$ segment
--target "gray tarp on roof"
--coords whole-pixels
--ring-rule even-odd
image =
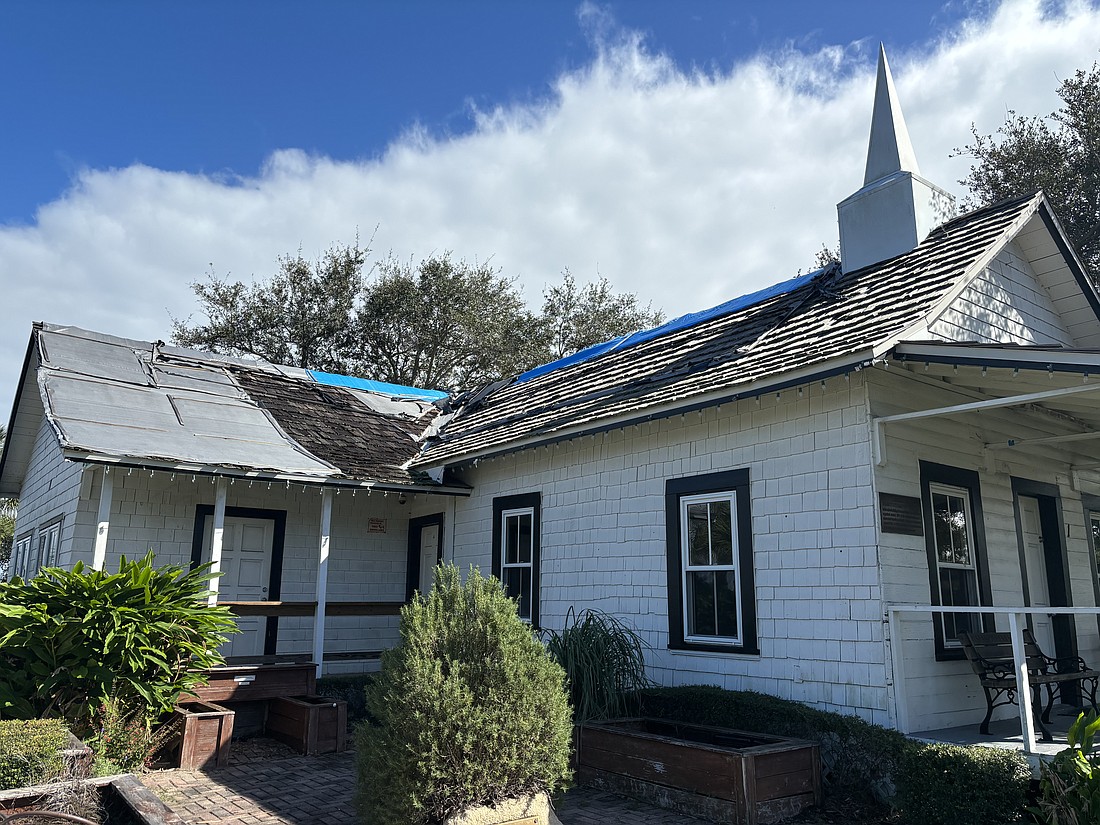
[[[65,450],[123,461],[168,463],[172,465],[217,467],[318,478],[339,478],[399,485],[436,486],[426,474],[410,472],[403,467],[418,449],[417,438],[438,411],[430,405],[386,398],[364,398],[369,394],[318,385],[305,371],[108,336],[83,330],[42,324],[35,334],[39,357],[38,382],[46,413]]]

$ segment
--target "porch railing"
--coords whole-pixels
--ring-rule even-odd
[[[901,616],[907,613],[940,614],[960,614],[1006,617],[1012,644],[1016,690],[1024,749],[1027,754],[1037,753],[1030,681],[1024,653],[1023,633],[1029,616],[1100,616],[1100,607],[943,606],[910,604],[891,604],[886,607],[885,614],[890,640],[895,719],[898,730],[910,734],[905,667],[906,658],[902,653]]]
[[[236,615],[245,616],[312,617],[316,615],[317,601],[219,601],[217,605],[227,607]],[[326,606],[326,616],[398,616],[404,602],[389,602],[327,601]]]

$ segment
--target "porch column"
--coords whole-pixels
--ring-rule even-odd
[[[331,515],[332,505],[332,491],[326,487],[322,492],[320,529],[319,534],[319,560],[316,587],[316,605],[314,626],[313,657],[316,664],[318,678],[322,675],[324,647],[327,589],[327,571],[330,549]]]
[[[212,607],[218,603],[219,579],[218,575],[221,571],[221,563],[223,544],[227,486],[224,478],[216,477],[216,492],[211,547],[211,566],[209,572],[216,575],[210,581],[210,587],[208,599]]]
[[[1035,731],[1030,681],[1022,633],[1022,627],[1026,620],[1025,616],[1013,612],[1008,614],[1009,625],[1018,690],[1017,696],[1025,754],[1036,754]]]
[[[105,466],[102,473],[100,496],[97,518],[97,529],[94,546],[92,566],[93,570],[103,570],[105,566],[106,552],[109,528],[110,513],[112,505],[113,491],[113,479],[110,473],[110,467]]]

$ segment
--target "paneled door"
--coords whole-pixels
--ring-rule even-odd
[[[268,601],[274,529],[274,520],[234,517],[225,517],[221,566],[222,574],[219,580],[219,601]],[[226,656],[263,656],[267,621],[264,616],[240,616],[236,620],[241,633],[232,635],[219,649]],[[213,518],[207,517],[205,523],[203,554],[204,563],[210,560]]]

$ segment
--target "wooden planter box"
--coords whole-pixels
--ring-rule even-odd
[[[577,772],[580,781],[690,815],[737,825],[765,825],[795,816],[803,809],[822,802],[819,749],[817,743],[712,727],[681,724],[655,719],[624,719],[583,725],[578,735]]]
[[[274,698],[269,702],[266,728],[268,735],[291,746],[304,754],[310,755],[342,751],[346,749],[347,705],[344,700],[335,700],[313,695]]]
[[[224,767],[228,765],[234,721],[234,712],[216,704],[198,701],[187,701],[176,705],[175,712],[182,719],[174,724],[181,724],[180,756],[179,767],[183,770],[197,770],[210,767]]]
[[[263,660],[247,664],[235,664],[206,670],[207,683],[194,689],[193,695],[185,696],[185,700],[194,699],[205,702],[253,701],[285,696],[313,695],[316,691],[316,665],[309,662],[272,660],[268,661],[266,656]]]

